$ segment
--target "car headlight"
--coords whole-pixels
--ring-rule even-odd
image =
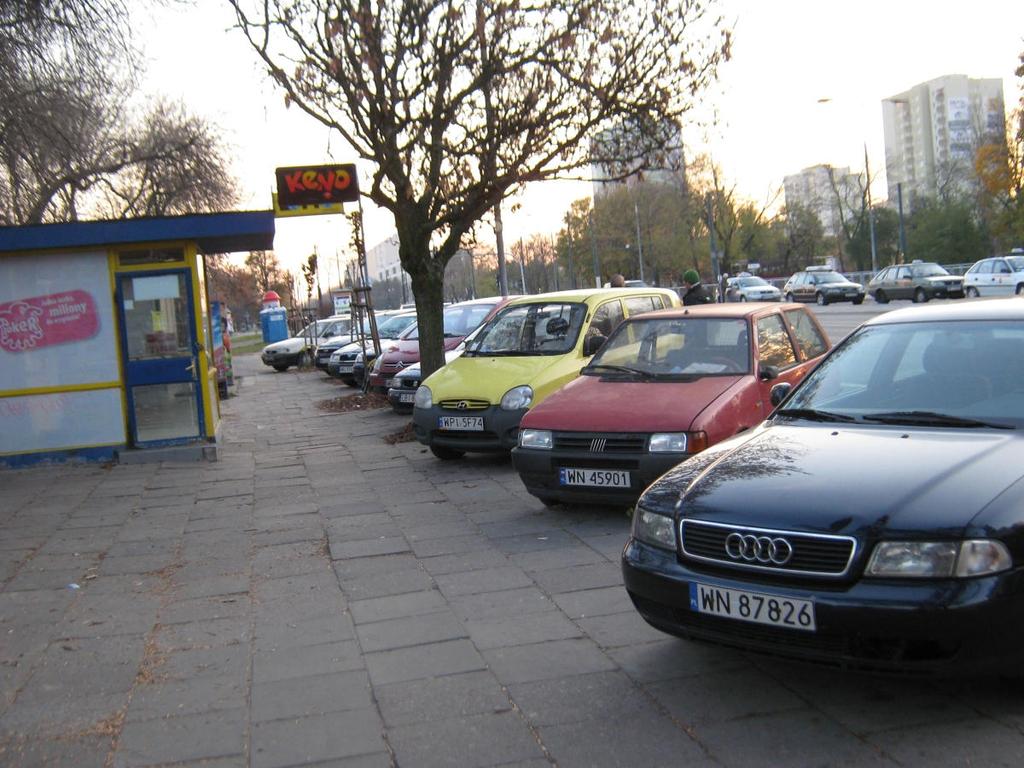
[[[424,409],[428,409],[432,407],[432,393],[428,386],[420,385],[415,392],[414,401],[414,407]]]
[[[651,435],[649,442],[649,451],[653,453],[665,452],[684,453],[687,451],[688,441],[688,435],[685,433],[656,433]]]
[[[365,359],[365,354],[362,352],[358,352],[355,357],[354,360],[355,363],[364,363]]]
[[[675,550],[675,537],[674,526],[672,517],[656,513],[637,506],[633,516],[633,536],[638,540],[659,548]]]
[[[551,430],[523,429],[519,433],[519,445],[524,448],[529,448],[549,450],[553,447],[553,436]]]
[[[884,577],[932,578],[968,577],[993,574],[1009,569],[1012,565],[1012,559],[1007,549],[1001,542],[990,540],[967,540],[960,542],[882,542],[877,545],[868,564],[866,575]]]
[[[501,409],[506,410],[519,410],[528,408],[532,401],[533,391],[531,387],[527,385],[514,387],[505,393],[501,399],[500,404]]]

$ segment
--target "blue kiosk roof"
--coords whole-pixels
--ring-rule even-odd
[[[273,211],[251,211],[93,221],[0,227],[0,254],[5,253],[168,241],[195,241],[201,254],[234,252],[272,249],[275,230]]]

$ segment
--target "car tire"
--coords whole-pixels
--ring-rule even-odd
[[[1015,294],[1018,296],[1024,295],[1024,283],[1023,283],[1016,285]]]
[[[289,364],[276,364],[272,366],[276,371],[280,372],[284,372],[290,367]]]
[[[560,506],[562,504],[557,499],[549,497],[538,497],[541,502],[543,503],[546,508],[552,508]]]
[[[465,455],[464,451],[443,446],[432,445],[430,448],[431,453],[437,458],[444,461],[456,460],[461,458]]]
[[[978,298],[980,295],[978,290],[975,286],[970,286],[965,289],[965,294],[967,298]],[[1018,293],[1020,293],[1020,286],[1018,286]]]
[[[926,303],[929,299],[929,298],[926,292],[923,288],[918,288],[914,291],[913,298],[913,303]]]
[[[790,292],[785,295],[785,300],[790,303],[791,303],[795,302],[793,294]]]
[[[885,304],[889,303],[889,298],[883,290],[877,290],[874,295],[874,299],[877,303],[881,304]]]
[[[741,295],[739,299],[740,302],[747,302],[748,300],[746,296],[745,295]]]
[[[857,297],[859,298],[852,299],[852,304],[855,305],[861,305],[864,301],[864,297],[862,296]]]
[[[342,378],[343,383],[350,387],[357,387],[358,383],[354,377],[350,376],[346,376]]]
[[[828,299],[823,292],[817,292],[815,298],[817,305],[821,306],[825,306],[829,303]]]

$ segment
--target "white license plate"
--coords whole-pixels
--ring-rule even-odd
[[[409,392],[407,393],[399,393],[399,402],[404,403],[413,403],[415,400],[415,392]]]
[[[482,416],[440,416],[438,424],[439,429],[444,430],[471,431],[484,431],[484,421]]]
[[[572,468],[559,468],[559,481],[561,485],[630,488],[630,473],[626,471],[618,471]]]
[[[816,630],[814,605],[813,601],[780,597],[776,595],[715,587],[695,582],[690,582],[690,606],[693,611],[721,616],[744,621],[812,632]]]

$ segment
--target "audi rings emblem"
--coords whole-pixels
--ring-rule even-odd
[[[773,564],[779,566],[785,565],[791,558],[793,554],[792,545],[785,539],[777,537],[746,535],[734,531],[725,539],[725,550],[727,555],[734,560],[740,560],[752,563]]]

